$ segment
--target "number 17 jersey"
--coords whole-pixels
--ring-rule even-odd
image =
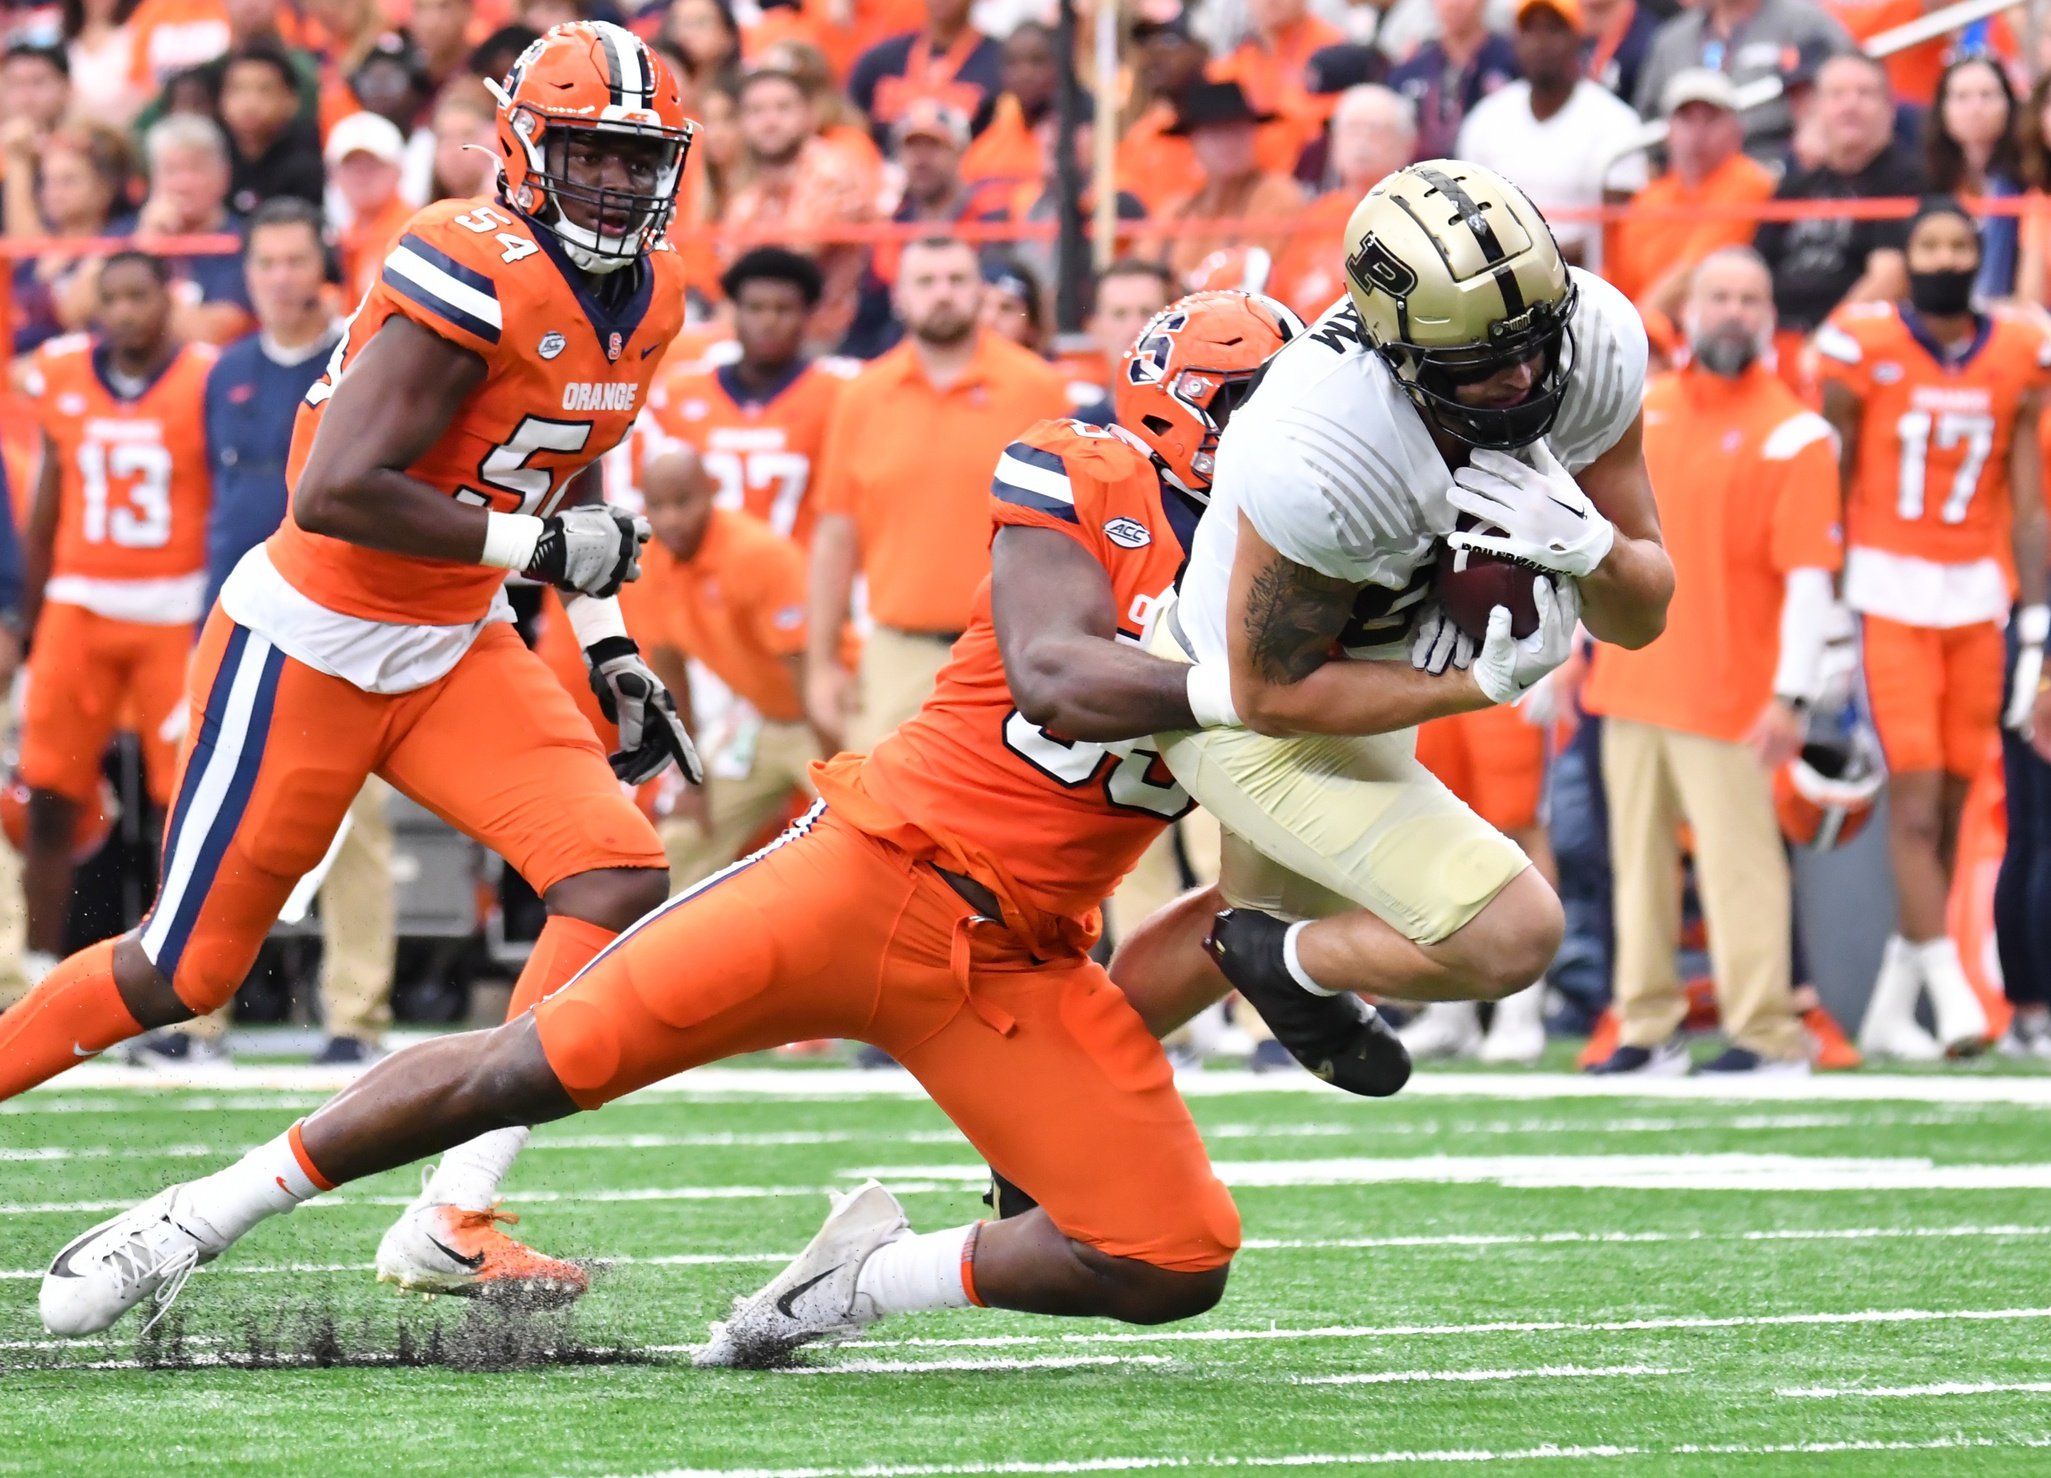
[[[607,282],[578,273],[551,236],[500,203],[475,199],[436,203],[416,215],[398,240],[299,414],[288,466],[288,482],[295,486],[334,390],[369,340],[390,318],[403,317],[483,358],[488,370],[439,438],[406,469],[408,475],[461,502],[500,512],[548,516],[564,500],[574,475],[623,440],[683,319],[682,267],[666,243]],[[372,622],[448,628],[480,623],[491,611],[507,574],[504,569],[375,550],[312,533],[290,518],[264,548],[271,565],[293,589],[325,610]]]
[[[977,594],[971,619],[923,708],[866,756],[845,755],[813,771],[823,797],[845,820],[914,854],[977,879],[1001,901],[1007,926],[1043,953],[1087,948],[1099,931],[1098,907],[1167,824],[1193,805],[1147,740],[1108,745],[1075,740],[1037,725],[1020,711],[1009,689],[992,619],[991,582],[986,577]],[[992,515],[997,529],[1016,526],[1051,530],[1077,541],[1108,573],[1117,612],[1116,639],[1137,645],[1152,608],[1176,581],[1199,516],[1199,507],[1161,484],[1147,453],[1121,432],[1066,420],[1040,421],[1003,451],[992,482]]]

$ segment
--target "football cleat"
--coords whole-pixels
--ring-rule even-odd
[[[1479,1053],[1484,1039],[1473,1002],[1431,1002],[1399,1030],[1399,1038],[1414,1061],[1445,1060],[1472,1058]]]
[[[1811,1063],[1807,1057],[1786,1060],[1766,1058],[1749,1049],[1731,1045],[1715,1058],[1696,1069],[1697,1074],[1714,1076],[1743,1074],[1761,1078],[1778,1077],[1805,1077],[1811,1074]]]
[[[1618,1045],[1607,1059],[1586,1070],[1593,1075],[1633,1075],[1649,1077],[1685,1077],[1691,1072],[1691,1058],[1685,1041],[1678,1035],[1652,1048],[1627,1045]]]
[[[144,1327],[145,1331],[168,1310],[194,1269],[223,1250],[202,1233],[194,1231],[182,1197],[183,1187],[178,1185],[88,1230],[65,1246],[53,1260],[40,1286],[39,1307],[45,1330],[60,1337],[78,1337],[103,1332],[144,1299],[154,1299],[156,1307]]]
[[[992,1167],[990,1173],[991,1183],[981,1200],[993,1213],[996,1220],[1006,1220],[1025,1215],[1038,1208],[1039,1202]]]
[[[1819,1071],[1844,1071],[1858,1069],[1863,1064],[1863,1057],[1844,1032],[1842,1028],[1825,1008],[1817,1005],[1802,1013],[1802,1023],[1811,1041],[1813,1066]]]
[[[568,1303],[586,1291],[590,1280],[585,1268],[542,1254],[498,1230],[498,1223],[517,1224],[518,1217],[495,1207],[480,1212],[450,1205],[414,1203],[385,1234],[378,1247],[375,1265],[378,1281],[394,1283],[404,1292],[512,1299],[542,1304]]]
[[[1543,1057],[1547,1039],[1543,1012],[1545,984],[1541,981],[1498,1001],[1493,1018],[1479,1049],[1479,1057],[1482,1062],[1495,1065],[1534,1065]]]
[[[908,1220],[896,1197],[872,1179],[848,1194],[828,1192],[833,1208],[814,1239],[775,1279],[754,1295],[736,1300],[726,1321],[713,1323],[708,1342],[695,1353],[693,1363],[700,1367],[764,1369],[784,1365],[795,1350],[812,1343],[837,1343],[858,1333],[880,1317],[856,1291],[860,1268],[877,1249],[910,1234]]]
[[[1324,996],[1307,991],[1291,977],[1283,961],[1283,940],[1290,925],[1278,917],[1253,909],[1229,908],[1218,914],[1204,943],[1223,972],[1293,1057],[1315,1076],[1347,1092],[1368,1096],[1389,1096],[1400,1090],[1411,1074],[1411,1054],[1378,1011],[1350,991]]]

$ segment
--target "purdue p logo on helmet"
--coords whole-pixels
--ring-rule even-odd
[[[1348,291],[1368,343],[1384,357],[1420,411],[1449,434],[1472,445],[1508,449],[1529,445],[1547,433],[1558,413],[1573,358],[1568,328],[1575,297],[1574,286],[1544,217],[1522,192],[1495,172],[1464,161],[1433,159],[1386,176],[1362,201],[1347,222],[1345,267]],[[1523,398],[1510,405],[1467,404],[1456,391],[1525,361],[1535,361],[1535,382]]]

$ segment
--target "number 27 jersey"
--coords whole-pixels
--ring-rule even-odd
[[[298,416],[287,478],[295,486],[333,390],[372,335],[390,318],[405,317],[483,358],[488,372],[439,438],[406,469],[409,475],[464,503],[501,512],[547,516],[564,500],[573,476],[623,440],[683,319],[682,267],[666,245],[620,273],[618,298],[596,299],[550,236],[502,205],[477,198],[432,204],[410,221]],[[450,628],[485,618],[507,575],[503,569],[379,551],[310,533],[290,518],[266,547],[272,564],[288,583],[323,608],[376,622]]]
[[[983,580],[971,619],[923,708],[866,756],[843,756],[813,773],[828,804],[859,827],[977,879],[998,895],[1013,930],[1044,950],[1085,947],[1097,932],[1096,910],[1166,825],[1193,805],[1146,740],[1109,746],[1070,739],[1033,723],[1018,709],[1008,686],[992,618],[990,580]],[[1161,484],[1147,454],[1119,433],[1063,419],[1039,422],[1003,451],[992,483],[993,523],[1053,530],[1079,542],[1108,573],[1117,608],[1117,639],[1137,644],[1154,603],[1174,584],[1198,520],[1198,508]]]

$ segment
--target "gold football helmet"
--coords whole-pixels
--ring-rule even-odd
[[[1414,164],[1384,177],[1365,197],[1347,221],[1345,268],[1347,287],[1367,342],[1383,356],[1419,410],[1447,433],[1471,445],[1508,450],[1528,445],[1547,433],[1558,413],[1573,358],[1569,327],[1576,291],[1547,222],[1521,190],[1491,170],[1461,160],[1440,159]],[[1465,404],[1454,392],[1518,364],[1541,359],[1535,383],[1522,400],[1499,406]]]

